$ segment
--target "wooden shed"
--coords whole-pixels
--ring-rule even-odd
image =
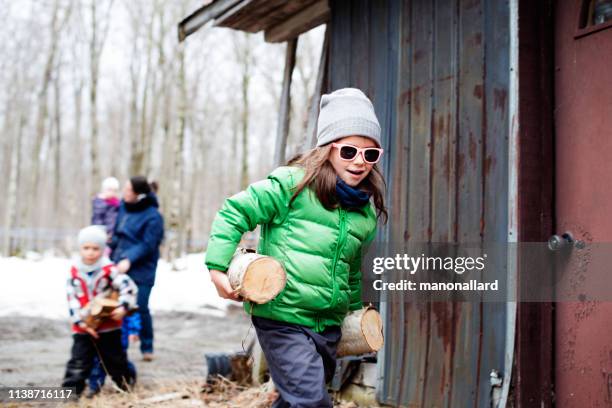
[[[360,87],[372,99],[383,130],[386,155],[383,168],[388,185],[387,198],[391,221],[378,235],[379,246],[394,242],[510,243],[547,241],[551,235],[566,232],[589,243],[611,241],[611,183],[598,183],[612,175],[612,82],[605,56],[612,55],[612,0],[574,0],[530,2],[521,0],[323,0],[216,0],[195,11],[178,25],[181,41],[206,23],[251,32],[264,31],[266,41],[288,41],[283,102],[286,106],[296,40],[300,34],[318,25],[328,24],[315,96],[346,86]],[[400,293],[380,300],[387,342],[378,357],[376,394],[379,403],[405,407],[487,407],[494,406],[549,407],[604,406],[612,403],[612,303],[595,300],[590,303],[512,302],[405,302]],[[521,269],[521,259],[510,254],[502,267],[509,285],[520,285],[531,271]],[[285,132],[279,127],[276,162],[282,162]],[[319,99],[313,98],[311,121],[315,119]],[[281,124],[287,110],[280,106]]]

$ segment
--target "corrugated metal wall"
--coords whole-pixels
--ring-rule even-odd
[[[384,144],[388,152],[384,158],[383,169],[387,179],[390,221],[379,235],[378,242],[506,242],[508,225],[508,161],[509,3],[501,0],[408,0],[403,2],[390,0],[332,0],[332,30],[328,89],[357,85],[372,98],[385,135]],[[442,407],[490,406],[491,392],[489,374],[493,368],[503,372],[506,331],[506,305],[499,303],[406,303],[400,291],[381,304],[385,322],[385,347],[380,356],[382,379],[378,392],[381,402],[397,406]]]

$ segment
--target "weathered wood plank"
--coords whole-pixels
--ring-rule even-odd
[[[507,254],[503,249],[508,226],[508,200],[502,200],[498,197],[508,197],[508,177],[507,142],[505,136],[509,127],[507,98],[509,86],[509,25],[510,17],[507,2],[500,0],[484,1],[483,8],[484,30],[483,35],[485,78],[483,107],[484,117],[482,179],[483,177],[483,243],[495,243],[494,256],[489,255],[487,266],[480,279],[484,281],[499,280],[504,283],[508,278]],[[478,398],[480,406],[491,405],[491,391],[489,375],[494,368],[503,377],[505,371],[512,368],[504,367],[504,353],[499,352],[505,349],[506,333],[507,304],[500,302],[488,302],[483,304],[482,348],[480,361],[481,383]]]
[[[455,163],[456,157],[456,63],[456,0],[434,0],[432,11],[433,36],[431,52],[433,60],[432,78],[431,157],[432,172],[431,177],[431,242],[440,243],[453,242],[452,232],[455,221],[456,191]],[[431,310],[429,342],[427,359],[428,363],[427,384],[424,392],[425,406],[449,407],[450,390],[453,379],[453,370],[452,363],[455,339],[454,316],[456,312],[454,302],[431,302],[429,306]]]
[[[286,41],[295,37],[329,20],[330,12],[328,0],[320,0],[293,15],[286,20],[278,24],[267,27],[264,35],[265,41],[274,43]]]
[[[331,3],[332,11],[331,24],[332,30],[330,48],[330,58],[328,75],[329,83],[328,90],[330,91],[349,86],[350,71],[351,63],[351,49],[352,45],[351,38],[351,0],[338,0]]]
[[[408,19],[408,37],[403,39],[410,42],[407,65],[400,74],[410,76],[410,87],[401,91],[406,92],[409,104],[410,124],[407,135],[410,145],[409,164],[408,219],[407,227],[409,243],[418,245],[430,241],[431,235],[430,225],[431,221],[431,129],[432,105],[433,33],[432,2],[411,1]],[[423,302],[413,309],[419,313],[409,320],[413,322],[408,332],[409,339],[407,353],[412,375],[405,375],[403,392],[400,396],[400,401],[406,401],[409,406],[426,406],[425,394],[431,371],[429,358],[431,309],[429,303]]]
[[[200,8],[182,20],[178,25],[178,33],[179,41],[184,41],[186,37],[194,33],[208,22],[214,19],[223,13],[229,8],[234,6],[242,0],[216,0]]]
[[[483,0],[458,0],[458,73],[457,106],[458,110],[457,203],[457,213],[456,240],[460,243],[478,244],[482,242],[483,186],[482,182],[483,138],[484,55],[483,38]],[[479,370],[479,360],[482,349],[481,336],[482,324],[482,305],[474,302],[463,302],[457,315],[455,350],[453,358],[453,381],[450,406],[477,406],[478,389],[484,377]]]
[[[283,85],[279,110],[279,115],[277,131],[277,138],[275,147],[274,162],[276,166],[282,165],[285,161],[287,139],[289,131],[290,113],[290,93],[293,70],[294,70],[297,45],[297,37],[287,42],[286,54],[283,81]]]

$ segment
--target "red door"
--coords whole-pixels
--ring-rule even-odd
[[[563,0],[555,2],[555,100],[556,174],[556,234],[570,232],[575,238],[591,243],[609,243],[609,251],[612,247],[612,1],[606,0],[583,1],[579,0]],[[605,302],[601,301],[561,302],[556,304],[555,340],[555,398],[557,407],[612,407],[612,302]],[[581,285],[597,285],[602,276],[595,277],[583,263],[582,270],[569,269],[567,273],[580,275]],[[612,271],[606,278],[612,280]]]

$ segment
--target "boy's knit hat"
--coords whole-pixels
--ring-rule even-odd
[[[322,146],[347,136],[356,135],[367,137],[375,141],[381,147],[381,129],[372,104],[368,98],[361,90],[354,88],[344,88],[322,96],[320,103],[320,112],[318,117],[317,130],[317,147]]]
[[[107,234],[103,226],[95,225],[91,225],[80,230],[78,236],[78,245],[81,246],[86,243],[92,243],[97,244],[100,248],[104,249],[106,245],[107,239]]]

